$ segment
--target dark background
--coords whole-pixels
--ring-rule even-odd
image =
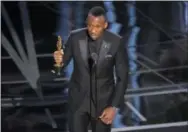
[[[136,11],[137,25],[140,29],[138,36],[136,49],[138,53],[143,55],[156,63],[156,65],[140,57],[137,59],[140,61],[154,69],[159,68],[167,68],[167,69],[159,72],[162,75],[173,81],[176,84],[188,82],[188,69],[170,70],[168,68],[176,66],[188,66],[188,47],[187,34],[188,34],[186,26],[185,11],[188,8],[184,2],[139,2],[135,2]],[[40,129],[45,129],[52,130],[51,124],[46,113],[45,108],[49,108],[60,130],[66,130],[66,103],[63,102],[66,98],[51,101],[46,100],[47,104],[39,103],[36,92],[35,92],[28,83],[16,84],[11,83],[7,84],[2,82],[25,80],[24,77],[4,48],[2,46],[1,54],[2,90],[1,95],[4,100],[8,98],[17,97],[27,98],[28,97],[35,97],[32,101],[23,103],[24,105],[16,106],[16,100],[13,104],[13,107],[2,106],[2,118],[3,128],[7,131],[12,129],[15,131],[16,127],[20,126],[28,129],[30,128],[39,130]],[[31,26],[35,44],[35,48],[37,55],[47,55],[47,57],[37,57],[40,74],[45,76],[45,80],[41,82],[42,88],[42,93],[46,96],[56,95],[61,96],[66,95],[64,90],[67,85],[67,81],[52,82],[50,71],[53,67],[53,59],[51,55],[56,49],[57,36],[56,33],[59,27],[61,16],[60,2],[44,2],[27,2],[27,6],[29,13]],[[148,122],[139,122],[139,125],[146,124],[151,124],[184,121],[188,119],[187,110],[187,94],[177,93],[179,94],[174,94],[150,96],[140,98],[141,104],[141,113],[147,117]],[[21,20],[18,2],[2,2],[12,22],[26,52],[22,20]],[[129,31],[132,29],[128,25],[128,21],[129,17],[127,13],[127,8],[125,5],[129,2],[112,2],[115,8],[116,22],[122,25],[119,35],[124,36],[129,35]],[[140,74],[138,79],[140,88],[163,85],[169,84],[161,78],[151,72]],[[70,24],[69,25],[70,30],[76,29],[75,17],[75,8],[79,2],[67,2],[71,7],[71,12],[69,20]],[[1,16],[1,31],[11,43],[15,50],[16,48],[6,24],[3,16]],[[99,2],[83,2],[82,17],[85,19],[90,8],[97,5],[104,6],[103,2]],[[127,109],[123,110],[123,118],[121,121],[126,125],[131,126],[138,122],[133,119],[129,116],[131,112]],[[138,64],[139,70],[146,70],[142,66]],[[82,20],[82,27],[85,27],[85,20]],[[131,90],[131,80],[129,87]],[[31,102],[35,99],[36,97],[36,102]],[[176,44],[172,39],[176,40]],[[186,84],[184,87],[188,87]]]

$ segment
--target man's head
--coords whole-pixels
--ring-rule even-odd
[[[87,24],[88,32],[91,38],[94,40],[98,39],[102,34],[105,29],[107,28],[108,24],[106,20],[106,15],[105,10],[101,7],[97,6],[95,7],[94,7],[89,11],[87,19]]]

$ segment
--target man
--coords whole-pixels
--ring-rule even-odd
[[[128,57],[123,44],[120,37],[106,30],[108,24],[105,16],[105,12],[103,8],[99,7],[94,7],[89,11],[87,19],[87,28],[76,30],[71,32],[66,44],[64,55],[58,51],[54,52],[54,58],[56,62],[62,62],[64,68],[66,67],[71,59],[72,57],[74,61],[74,68],[70,82],[69,91],[69,97],[68,101],[69,105],[69,122],[70,132],[87,132],[89,123],[91,123],[92,130],[96,132],[110,132],[111,128],[111,124],[114,118],[116,111],[120,104],[120,103],[124,101],[124,94],[126,90],[127,85],[128,69]],[[115,85],[113,73],[115,65],[115,69],[117,80]]]

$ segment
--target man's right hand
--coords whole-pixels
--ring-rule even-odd
[[[54,56],[55,63],[60,64],[63,62],[63,53],[64,55],[63,50],[59,51],[55,51],[53,54],[53,58]]]

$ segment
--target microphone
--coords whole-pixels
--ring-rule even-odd
[[[97,64],[98,55],[96,53],[92,53],[88,59],[88,62],[90,69]]]
[[[97,53],[93,53],[95,52],[91,53],[90,58],[89,56],[90,60],[90,65],[91,63],[90,67],[91,65],[90,72],[90,89],[91,87],[90,92],[90,99],[91,97],[90,102],[90,114],[92,113],[91,110],[91,101],[93,101],[93,104],[95,108],[95,116],[97,116],[98,104],[97,100],[98,96],[97,87],[97,76],[96,78],[97,74],[96,76],[97,72],[97,63],[98,57]],[[94,77],[94,85],[91,84],[93,83],[92,80],[93,80],[92,77]],[[94,69],[94,72],[92,72],[92,69]],[[92,97],[95,96],[95,99]],[[94,94],[92,93],[93,91],[94,93]],[[98,117],[95,118],[98,119]],[[93,90],[94,88],[94,92]]]
[[[92,61],[93,59],[95,66],[97,64],[98,56],[96,53],[92,53],[91,55]]]

